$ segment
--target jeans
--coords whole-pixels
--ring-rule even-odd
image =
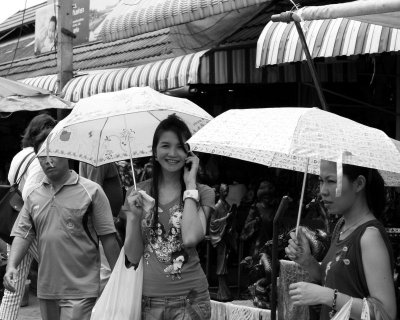
[[[187,296],[161,297],[150,297],[142,296],[142,320],[209,320],[211,317],[211,307],[210,298],[208,290],[197,292],[195,289],[191,290]]]

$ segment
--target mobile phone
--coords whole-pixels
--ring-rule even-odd
[[[193,156],[193,154],[191,150],[190,149],[189,143],[188,145],[186,142],[185,147],[185,149],[188,155],[189,156]],[[191,169],[191,165],[193,164],[189,163],[186,163],[185,166],[190,172]]]

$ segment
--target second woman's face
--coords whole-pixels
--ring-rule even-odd
[[[159,163],[162,169],[171,172],[175,172],[180,170],[184,167],[187,154],[184,148],[181,144],[177,135],[171,131],[167,131],[162,133],[156,147],[156,159]]]
[[[327,161],[321,161],[320,172],[320,193],[323,201],[326,208],[330,214],[342,214],[346,211],[351,208],[355,201],[356,197],[356,192],[354,184],[344,174],[342,181],[342,189],[341,196],[337,197],[336,198],[337,179],[337,172],[336,163]]]

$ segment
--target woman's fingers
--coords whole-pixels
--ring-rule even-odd
[[[293,250],[297,252],[297,251],[301,251],[300,248],[296,242],[292,239],[291,238],[288,242],[289,245],[287,245],[293,249]]]
[[[138,208],[143,206],[143,202],[142,195],[137,191],[133,191],[129,194],[128,198],[128,202],[131,207],[135,206],[136,207]]]
[[[300,241],[301,245],[305,245],[308,244],[308,240],[304,232],[302,227],[299,227],[298,238],[297,238],[299,243]]]
[[[286,247],[285,250],[286,256],[293,261],[297,259],[297,257],[296,253],[291,250],[290,248]]]

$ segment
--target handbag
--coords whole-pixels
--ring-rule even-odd
[[[143,278],[143,259],[141,259],[137,269],[133,267],[127,268],[125,265],[125,257],[124,248],[122,248],[118,259],[112,272],[107,284],[98,300],[93,308],[90,320],[108,320],[112,319],[125,320],[141,320],[141,315],[142,292]]]
[[[21,162],[16,172],[14,179],[14,184],[10,186],[0,186],[1,193],[0,208],[0,238],[9,244],[11,244],[13,239],[11,236],[11,232],[18,215],[24,204],[21,193],[18,188],[20,182],[35,157],[33,150],[32,152],[25,156],[25,157]],[[16,180],[18,176],[20,169],[30,155],[33,155],[27,164],[23,172],[20,177]]]

